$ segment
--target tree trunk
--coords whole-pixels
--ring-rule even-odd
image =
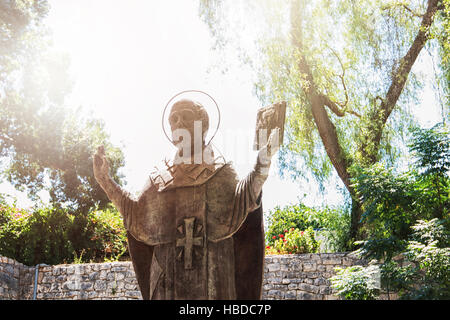
[[[292,42],[299,51],[298,67],[309,84],[308,87],[303,88],[309,101],[313,117],[327,155],[340,178],[349,192],[352,198],[352,206],[350,235],[352,240],[361,240],[357,237],[360,224],[359,222],[361,215],[361,207],[351,183],[350,175],[348,171],[350,164],[339,142],[336,129],[329,116],[325,107],[330,101],[326,96],[318,91],[308,63],[302,52],[303,48],[302,39],[300,1],[295,1],[291,9],[291,32]]]
[[[348,249],[352,250],[354,245],[353,244],[354,241],[361,240],[363,239],[363,235],[361,231],[361,221],[362,213],[363,213],[361,204],[359,200],[354,197],[352,197],[351,218],[350,228],[349,233],[349,238],[351,239],[352,243]]]

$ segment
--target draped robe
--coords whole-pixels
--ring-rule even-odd
[[[260,194],[254,194],[253,184],[258,182],[261,186],[266,177],[256,168],[240,181],[230,163],[209,165],[201,164],[187,165],[179,164],[153,174],[148,185],[136,201],[124,195],[120,206],[129,238],[129,247],[138,280],[144,299],[259,299],[261,294],[263,259],[264,252],[261,201]],[[256,216],[246,218],[249,213]]]

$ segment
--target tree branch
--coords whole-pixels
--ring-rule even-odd
[[[405,56],[400,61],[399,66],[395,73],[392,76],[392,81],[385,98],[381,105],[383,109],[383,116],[382,120],[384,124],[393,110],[406,83],[408,75],[420,52],[429,38],[429,32],[434,16],[437,11],[440,0],[429,0],[427,10],[423,16],[420,28],[411,46]]]
[[[341,104],[342,103],[336,103],[345,108],[347,105],[349,100],[346,86],[345,81],[345,68],[339,56],[335,50],[327,45],[327,46],[333,54],[337,59],[340,65],[342,70],[342,74],[340,75],[338,75],[341,80],[342,85],[344,90],[345,98],[345,102]]]
[[[299,71],[303,74],[308,85],[302,87],[310,103],[312,114],[317,128],[326,152],[330,160],[338,175],[348,190],[353,195],[354,191],[350,181],[350,176],[348,172],[349,163],[340,145],[335,126],[331,121],[324,106],[326,102],[334,113],[342,114],[342,112],[326,95],[319,93],[316,85],[309,65],[304,55],[304,51],[302,39],[302,21],[300,4],[300,0],[297,0],[292,2],[291,13],[291,39],[292,43],[297,49],[299,54],[298,65]]]
[[[413,16],[422,18],[425,15],[416,12],[411,9],[404,3],[402,3],[401,6],[413,15]]]
[[[411,14],[412,16],[420,18],[423,18],[424,14],[419,13],[411,9],[406,3],[402,2],[399,3],[389,4],[382,7],[382,10],[388,10],[395,7],[401,7],[403,8]]]
[[[322,100],[322,103],[326,106],[336,115],[340,117],[343,117],[347,113],[354,115],[360,118],[361,118],[361,115],[354,111],[350,110],[346,110],[346,108],[342,109],[344,110],[339,109],[339,104],[332,101],[328,96],[321,94],[320,96]]]
[[[360,148],[362,153],[364,154],[364,158],[368,160],[368,164],[374,164],[377,160],[379,147],[384,127],[390,115],[395,107],[404,88],[409,74],[420,52],[429,38],[429,33],[432,22],[441,0],[428,0],[427,10],[423,16],[419,30],[410,47],[406,54],[399,60],[399,66],[392,74],[391,83],[384,99],[378,96],[374,100],[380,100],[378,112],[374,112],[371,118],[371,136],[364,145]],[[365,150],[368,144],[372,144],[376,147],[369,150]]]

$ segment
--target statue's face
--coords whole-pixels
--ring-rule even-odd
[[[185,107],[183,108],[177,108],[176,110],[172,110],[169,117],[169,122],[171,126],[172,132],[175,130],[180,129],[186,129],[193,132],[194,124],[195,119],[196,121],[196,117],[194,111],[191,109],[193,108]]]
[[[172,132],[172,139],[175,144],[182,142],[190,143],[186,140],[188,137],[193,148],[195,139],[200,140],[196,143],[204,143],[204,138],[206,135],[208,128],[208,117],[204,109],[193,102],[189,100],[182,100],[182,101],[175,103],[171,110],[169,117],[169,121]]]

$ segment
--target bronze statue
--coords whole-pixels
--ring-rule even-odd
[[[278,137],[281,129],[273,129],[266,144],[260,148],[254,168],[244,179],[238,180],[236,173],[230,164],[215,158],[210,145],[204,142],[209,126],[208,115],[203,106],[190,100],[181,100],[173,105],[169,117],[173,141],[178,150],[173,162],[150,176],[148,184],[136,199],[132,197],[113,181],[109,174],[109,166],[103,148],[99,147],[94,157],[94,173],[98,182],[121,213],[128,234],[129,250],[142,295],[144,299],[260,299],[263,273],[264,245],[263,218],[261,204],[261,191],[268,174],[271,158],[278,149]]]

